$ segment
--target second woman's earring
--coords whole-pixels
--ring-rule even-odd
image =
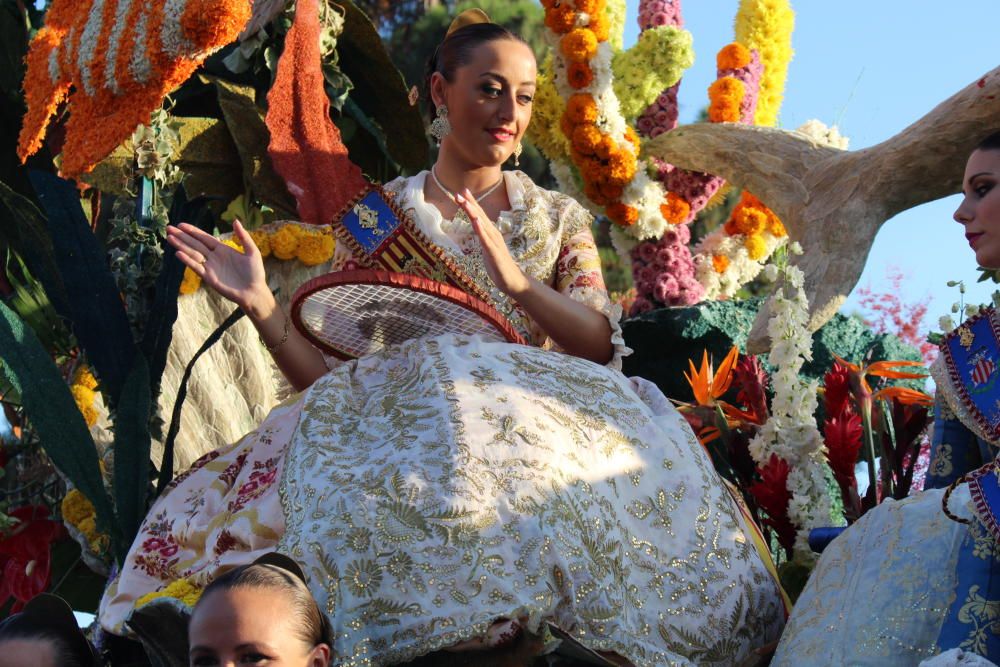
[[[519,158],[522,152],[522,145],[519,141],[514,150],[514,165],[519,167]]]
[[[430,133],[436,140],[439,147],[441,142],[452,130],[448,117],[448,108],[443,104],[437,107],[436,113],[436,117],[432,122],[430,126]]]

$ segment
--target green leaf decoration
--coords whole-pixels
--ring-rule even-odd
[[[415,172],[425,167],[429,160],[429,147],[419,107],[410,104],[408,90],[402,76],[390,58],[384,44],[375,27],[367,16],[351,2],[344,2],[337,5],[343,8],[345,15],[344,29],[338,41],[339,67],[355,86],[348,99],[358,105],[381,129],[385,137],[389,155],[406,171]]]
[[[8,279],[15,292],[8,298],[7,303],[34,331],[46,349],[66,353],[74,346],[67,330],[45,293],[43,286],[30,273],[22,258],[10,248],[6,249],[7,259],[3,260],[4,253],[3,240],[0,237],[0,267],[6,265]]]
[[[119,546],[126,550],[136,535],[147,508],[149,480],[149,461],[151,441],[149,426],[151,404],[149,368],[143,354],[137,354],[122,391],[114,421],[114,489],[119,525],[123,539]],[[123,551],[117,555],[119,562],[123,562],[127,552]]]
[[[45,217],[30,200],[14,191],[6,183],[0,182],[0,234],[10,247],[22,257],[30,273],[39,279],[51,303],[62,317],[69,319],[69,306],[65,288],[55,258],[52,241],[48,233]]]
[[[111,408],[116,405],[135,353],[135,346],[124,307],[113,277],[108,269],[105,252],[91,230],[79,202],[77,191],[73,184],[54,175],[38,171],[30,171],[29,177],[48,216],[48,225],[57,264],[67,293],[69,317],[74,334],[87,356],[109,398]]]
[[[99,467],[96,448],[85,422],[61,374],[31,329],[4,304],[0,301],[0,375],[20,394],[26,414],[40,437],[42,446],[54,465],[94,504],[100,529],[110,535],[114,545],[121,542],[115,522],[111,502],[104,488]]]
[[[279,218],[295,218],[296,205],[283,180],[273,168],[267,151],[270,135],[260,109],[255,102],[255,93],[252,87],[239,85],[214,77],[205,77],[216,86],[219,104],[242,163],[243,171],[244,189],[252,193],[255,199],[275,209]]]
[[[140,344],[149,366],[150,388],[150,397],[154,399],[158,396],[160,383],[166,364],[168,351],[172,338],[172,330],[178,314],[177,300],[180,286],[183,279],[185,267],[176,257],[173,247],[164,241],[163,246],[164,251],[162,268],[154,286],[154,295],[150,313],[150,318],[145,328],[143,339]],[[208,211],[202,202],[188,202],[185,186],[178,186],[174,193],[169,214],[170,223],[175,225],[181,222],[190,222],[200,227],[198,220]]]

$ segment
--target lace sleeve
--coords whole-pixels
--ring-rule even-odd
[[[579,302],[583,303],[600,312],[606,316],[612,329],[611,341],[614,348],[612,359],[606,364],[609,368],[620,371],[622,366],[621,359],[631,354],[632,350],[625,345],[620,322],[622,311],[621,306],[610,301],[602,275],[600,259],[595,241],[589,227],[584,227],[564,240],[559,253],[556,270],[555,287],[558,291]]]

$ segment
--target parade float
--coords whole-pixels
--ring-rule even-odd
[[[55,590],[82,610],[93,610],[106,577],[119,564],[151,502],[196,458],[245,434],[290,392],[250,324],[180,264],[163,242],[166,225],[187,220],[233,244],[230,223],[239,218],[252,232],[279,300],[287,304],[296,286],[331,269],[339,245],[329,226],[349,187],[329,172],[328,155],[345,152],[372,181],[415,172],[430,162],[424,118],[370,19],[351,2],[299,3],[298,12],[314,6],[319,44],[287,40],[298,8],[284,0],[173,0],[158,4],[116,0],[53,1],[44,10],[4,4],[0,28],[11,69],[2,81],[5,119],[0,173],[0,400],[13,431],[0,450],[0,563],[4,572],[0,601],[9,612],[43,590]],[[900,211],[957,191],[962,162],[985,127],[1000,127],[999,70],[988,73],[883,144],[852,153],[836,131],[815,121],[795,131],[775,129],[792,51],[794,12],[787,0],[741,0],[733,40],[716,55],[718,77],[702,98],[708,122],[678,127],[680,83],[694,56],[678,0],[642,0],[639,9],[640,38],[629,50],[621,46],[626,4],[617,0],[543,1],[537,12],[545,43],[530,135],[558,186],[610,226],[611,243],[635,288],[619,296],[632,314],[624,329],[634,353],[625,371],[651,379],[676,401],[725,478],[738,488],[768,539],[790,591],[800,587],[815,559],[809,531],[852,522],[881,500],[909,494],[929,418],[919,352],[836,312],[857,281],[878,226]],[[181,580],[155,595],[190,601],[199,593]],[[699,218],[722,211],[718,226],[696,238]],[[861,491],[854,471],[860,461],[870,483]],[[770,296],[748,298],[749,283]],[[323,130],[331,116],[340,135]]]

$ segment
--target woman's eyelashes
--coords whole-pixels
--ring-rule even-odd
[[[481,89],[485,96],[494,99],[498,98],[503,94],[504,89],[494,84],[495,85],[485,85]],[[533,96],[531,95],[521,93],[517,98],[519,103],[527,105],[533,103]]]
[[[980,199],[983,197],[992,189],[993,185],[992,183],[985,183],[981,182],[975,185],[974,191]]]
[[[247,666],[254,666],[266,664],[270,657],[261,653],[253,651],[239,655],[236,665]],[[191,659],[191,663],[192,667],[215,667],[221,664],[219,658],[213,654],[202,654]]]

